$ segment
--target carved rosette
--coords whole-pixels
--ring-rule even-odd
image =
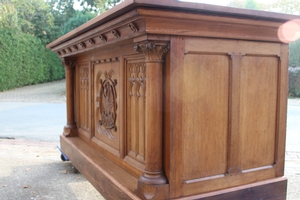
[[[99,110],[99,122],[97,128],[97,129],[99,133],[107,136],[111,139],[115,138],[114,137],[111,131],[114,130],[115,132],[117,131],[116,122],[116,116],[117,104],[116,97],[117,99],[115,85],[117,84],[117,80],[112,80],[112,76],[114,73],[113,69],[108,72],[104,72],[105,79],[100,79],[101,75],[99,77],[99,92],[96,99]],[[102,73],[101,70],[100,73]]]
[[[141,53],[145,54],[146,58],[146,62],[163,62],[163,58],[166,53],[170,50],[170,45],[165,43],[161,43],[147,42],[148,43],[140,44],[136,44],[134,48],[136,51]]]

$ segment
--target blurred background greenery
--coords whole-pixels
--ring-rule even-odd
[[[0,91],[7,90],[22,86],[63,79],[64,77],[64,69],[57,54],[50,51],[44,46],[65,34],[123,1],[124,0],[0,0]],[[271,11],[297,15],[300,15],[300,0],[276,0],[270,1],[256,0],[231,0],[226,6],[260,10]],[[290,43],[289,66],[289,97],[300,97],[300,39]]]

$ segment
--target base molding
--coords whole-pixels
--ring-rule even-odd
[[[91,147],[80,138],[78,137],[66,137],[62,135],[60,137],[61,149],[68,157],[72,163],[85,177],[101,194],[105,199],[126,199],[130,200],[135,199],[169,199],[169,184],[159,185],[153,185],[151,186],[140,183],[137,178],[103,156],[97,151]],[[286,200],[287,182],[287,177],[279,177],[281,178],[276,178],[245,185],[230,188],[207,193],[173,199],[192,200],[190,199],[213,200],[254,200],[258,199],[265,200]]]
[[[133,191],[136,187],[138,180],[130,174],[118,166],[101,155],[91,147],[78,137],[66,137],[62,135],[60,137],[60,142],[62,151],[66,154],[72,163],[79,171],[101,194],[105,199],[125,199],[123,200],[141,199],[135,195]]]
[[[264,200],[286,200],[287,182],[287,177],[279,177],[281,178],[276,178],[259,182],[231,188],[221,190],[207,193],[203,194],[190,196],[178,199],[185,200],[195,199],[208,200],[255,200],[259,199]]]

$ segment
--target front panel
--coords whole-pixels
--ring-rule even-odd
[[[109,151],[114,154],[119,156],[120,152],[120,119],[122,115],[120,112],[120,100],[121,87],[122,83],[120,83],[120,64],[117,58],[110,58],[97,61],[94,61],[93,71],[94,77],[94,89],[93,93],[94,105],[94,136],[93,141],[99,145],[103,148]]]

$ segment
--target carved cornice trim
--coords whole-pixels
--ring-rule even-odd
[[[98,37],[99,37],[99,38],[102,42],[106,42],[107,41],[106,37],[100,34]]]
[[[139,31],[137,27],[132,23],[129,23],[128,26],[133,33],[134,33]]]
[[[105,63],[118,61],[118,57],[113,57],[115,58],[110,58],[98,60],[93,61],[93,64],[96,64]]]
[[[63,58],[61,59],[62,63],[66,70],[73,70],[75,68],[76,64],[75,60]]]
[[[115,29],[100,34],[94,35],[91,36],[70,45],[55,49],[54,51],[61,57],[65,57],[68,56],[72,54],[76,54],[76,52],[83,52],[98,46],[101,46],[108,42],[111,42],[117,39],[122,39],[123,37],[127,37],[131,35],[142,34],[139,31],[138,26],[132,23],[131,23],[124,25]],[[125,31],[126,28],[127,30],[129,26],[131,32]]]
[[[114,36],[116,38],[120,38],[120,35],[117,30],[112,30],[111,32]]]
[[[92,38],[88,40],[88,42],[91,46],[95,44],[95,42]]]
[[[77,51],[78,49],[79,48],[75,45],[73,46],[72,47],[73,51]]]
[[[164,55],[170,50],[170,45],[167,43],[159,43],[151,42],[147,42],[142,44],[137,43],[134,47],[134,49],[138,52],[145,54],[146,60],[146,62],[163,62]]]
[[[79,43],[79,46],[83,49],[87,48],[86,47],[85,43],[84,42],[80,42],[82,43]]]

